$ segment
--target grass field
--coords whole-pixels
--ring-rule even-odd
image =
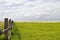
[[[44,23],[32,22],[16,22],[14,27],[18,27],[17,28],[19,32],[16,33],[19,33],[20,36],[19,36],[21,40],[60,40],[60,23],[56,22],[58,23],[46,23],[48,22]],[[18,40],[18,36],[12,35],[11,39],[12,38],[11,40]],[[2,25],[1,24],[1,26],[2,26]]]

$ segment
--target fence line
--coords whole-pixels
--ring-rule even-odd
[[[5,18],[4,21],[4,30],[1,30],[0,28],[0,35],[4,34],[5,40],[10,40],[11,34],[11,30],[13,29],[14,21],[13,22],[10,18],[8,21],[8,18]]]

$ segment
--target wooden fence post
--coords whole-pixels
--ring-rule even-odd
[[[8,28],[8,18],[5,18],[4,21],[4,29]],[[8,30],[4,32],[5,39],[8,40]]]
[[[9,27],[10,29],[8,33],[9,33],[8,36],[9,34],[8,40],[10,40],[11,36],[11,27],[12,29],[11,19],[9,19]]]
[[[12,23],[12,27],[13,29],[14,21],[10,21],[12,22],[11,25]]]

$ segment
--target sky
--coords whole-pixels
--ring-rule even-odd
[[[3,21],[5,19],[3,18],[8,18],[13,20],[16,21],[60,21],[60,0],[0,0],[0,21]]]

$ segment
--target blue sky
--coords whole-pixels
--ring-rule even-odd
[[[8,18],[12,19],[16,21],[38,21],[42,20],[49,21],[59,21],[60,19],[60,0],[0,0],[0,21],[1,21],[5,18],[7,17]]]

